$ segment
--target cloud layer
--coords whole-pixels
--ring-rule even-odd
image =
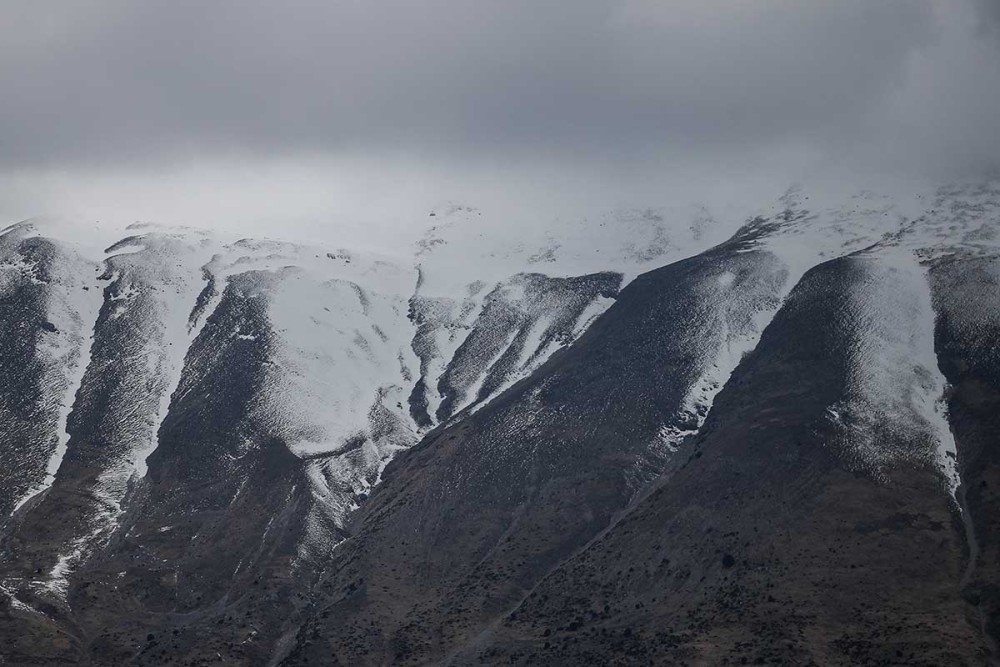
[[[585,169],[606,179],[629,178],[638,170],[691,165],[740,165],[741,170],[790,155],[788,174],[820,162],[846,169],[916,170],[944,178],[996,168],[1000,152],[1000,11],[995,0],[573,0],[434,0],[306,1],[283,2],[83,0],[59,5],[16,1],[0,7],[0,171],[7,174],[104,173],[302,160],[384,161],[388,172],[416,163],[461,173],[474,163],[495,171]]]

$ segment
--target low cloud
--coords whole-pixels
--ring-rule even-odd
[[[122,200],[133,200],[177,202],[179,183],[194,183],[195,175],[227,172],[227,197],[239,197],[239,182],[255,184],[244,194],[253,200],[270,177],[277,200],[316,202],[300,209],[311,216],[324,200],[323,179],[343,179],[329,191],[343,191],[354,163],[365,178],[364,192],[414,193],[410,203],[486,189],[515,198],[527,175],[550,178],[567,194],[604,188],[607,201],[627,197],[661,177],[722,172],[730,179],[768,169],[776,182],[814,173],[880,172],[946,179],[995,169],[1000,158],[1000,6],[991,0],[899,0],[823,2],[792,0],[581,0],[571,3],[543,0],[296,2],[81,0],[54,8],[44,3],[7,3],[0,10],[0,173],[9,185],[0,198],[0,213],[67,205],[123,187]],[[190,209],[211,193],[204,185],[189,191]],[[291,177],[317,188],[309,193],[286,186]],[[72,187],[85,180],[102,187]]]

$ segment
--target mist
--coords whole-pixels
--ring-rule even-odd
[[[831,188],[904,189],[989,176],[1000,164],[1000,14],[989,0],[899,0],[800,3],[789,0],[686,2],[583,0],[579,2],[402,2],[129,2],[83,1],[53,9],[36,3],[7,3],[0,11],[0,79],[5,101],[0,111],[0,211],[6,223],[33,216],[66,216],[86,224],[143,220],[275,236],[392,245],[422,226],[433,209],[455,201],[487,210],[493,223],[517,225],[554,216],[571,217],[624,207],[658,207],[699,201],[717,208],[762,206],[797,181]]]

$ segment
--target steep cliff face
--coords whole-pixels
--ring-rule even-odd
[[[0,633],[3,658],[12,663],[177,664],[214,660],[251,664],[702,662],[981,664],[997,657],[996,421],[1000,190],[988,185],[940,190],[913,214],[869,193],[826,207],[795,190],[733,230],[700,216],[680,224],[646,211],[514,242],[484,240],[464,206],[439,211],[410,258],[141,226],[129,230],[95,259],[80,245],[25,222],[0,234]]]

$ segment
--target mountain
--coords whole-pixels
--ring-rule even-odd
[[[721,217],[704,209],[630,212],[510,228],[465,205],[434,210],[407,249],[378,252],[134,224],[101,240],[80,237],[81,226],[33,220],[4,229],[0,240],[0,654],[10,664],[922,664],[996,664],[1000,657],[1000,580],[997,568],[1000,370],[1000,184],[989,182],[891,198],[869,193],[826,197],[793,188],[769,206]]]

